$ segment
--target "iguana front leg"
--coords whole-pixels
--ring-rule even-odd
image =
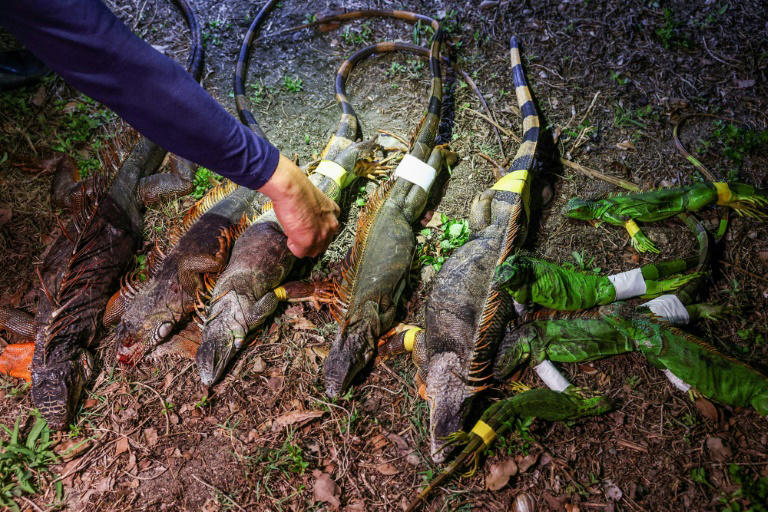
[[[598,220],[603,221],[616,226],[623,226],[626,230],[630,237],[632,245],[638,252],[651,252],[659,255],[660,250],[656,248],[654,244],[641,230],[633,218],[609,212],[605,212]]]

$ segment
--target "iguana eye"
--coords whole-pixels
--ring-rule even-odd
[[[166,338],[171,332],[172,328],[172,324],[169,322],[163,322],[158,328],[157,332],[157,336],[159,339]]]

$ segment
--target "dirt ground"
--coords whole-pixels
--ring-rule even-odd
[[[766,135],[760,145],[733,138],[711,118],[697,117],[682,125],[683,144],[720,178],[732,177],[767,190],[767,5],[759,2],[608,2],[565,0],[558,2],[392,2],[308,3],[283,0],[260,31],[261,35],[304,22],[308,15],[361,7],[402,8],[446,19],[458,63],[476,79],[498,123],[507,131],[521,132],[509,73],[507,43],[513,33],[521,39],[526,73],[546,129],[538,159],[538,188],[553,191],[553,200],[536,212],[526,250],[542,257],[577,263],[612,274],[663,258],[691,254],[696,244],[684,226],[673,220],[642,228],[663,252],[658,256],[637,255],[623,229],[565,221],[560,212],[568,198],[619,192],[616,188],[558,164],[558,155],[647,189],[693,183],[697,174],[674,147],[672,128],[685,114],[708,113],[730,120],[745,133]],[[399,510],[439,468],[431,462],[427,437],[427,405],[417,396],[411,362],[405,358],[378,363],[341,399],[331,403],[324,395],[321,366],[336,327],[327,309],[297,304],[284,309],[240,356],[224,380],[208,391],[199,382],[193,361],[171,357],[150,358],[131,370],[104,365],[88,389],[71,431],[60,438],[58,450],[86,442],[52,469],[63,483],[64,497],[59,501],[51,476],[41,481],[42,492],[19,501],[21,509],[116,510]],[[617,402],[614,413],[569,424],[535,421],[529,436],[517,432],[495,445],[472,478],[457,478],[434,493],[427,510],[510,510],[516,496],[527,493],[540,511],[767,510],[767,421],[753,411],[688,399],[637,354],[587,364],[562,366],[571,382],[605,392]],[[39,165],[72,129],[79,105],[94,123],[87,133],[102,140],[123,129],[111,114],[100,112],[59,79],[49,78],[43,84],[0,96],[0,197],[0,248],[7,271],[0,277],[0,303],[31,308],[29,291],[35,286],[34,262],[56,233],[55,211],[48,204],[50,177]],[[335,128],[339,113],[333,95],[333,76],[338,64],[358,47],[387,39],[428,44],[426,35],[401,22],[375,19],[323,34],[309,30],[253,45],[247,83],[253,113],[274,145],[305,163],[316,158]],[[699,321],[687,329],[727,353],[767,373],[767,222],[732,216],[705,300],[730,306],[734,313],[719,322]],[[517,151],[512,138],[502,133],[502,149],[469,88],[454,83],[445,105],[444,141],[461,156],[435,209],[451,218],[467,218],[472,196],[494,182],[493,169],[482,153],[502,164]],[[429,83],[427,65],[409,55],[388,55],[367,60],[352,72],[347,89],[368,138],[381,128],[408,138],[424,111]],[[232,113],[231,76],[243,33],[260,6],[236,1],[192,0],[207,43],[204,87]],[[189,46],[182,18],[165,0],[116,0],[109,5],[138,34],[181,63]],[[0,422],[9,426],[32,409],[26,385],[4,376],[0,380]],[[398,320],[420,324],[433,271],[415,268]],[[312,271],[314,277],[334,275],[352,240],[358,206],[347,207],[342,234]],[[187,197],[147,212],[147,239],[163,239],[167,226],[193,202]],[[485,478],[493,466],[513,458],[520,470],[501,491],[485,490]],[[92,141],[74,139],[64,146],[85,162],[96,155]],[[714,228],[717,211],[705,210],[701,217]],[[541,384],[530,371],[522,379],[533,387]],[[108,346],[98,352],[105,363]]]

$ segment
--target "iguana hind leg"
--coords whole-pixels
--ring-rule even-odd
[[[177,198],[177,197],[191,193],[194,188],[194,182],[195,172],[193,168],[193,164],[186,160],[176,157],[171,157],[169,163],[171,173],[165,173],[155,174],[145,177],[140,181],[138,191],[140,198],[145,205],[151,205]]]

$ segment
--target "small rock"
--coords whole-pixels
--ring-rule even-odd
[[[259,356],[257,356],[252,364],[252,371],[253,371],[258,374],[264,372],[266,368],[266,364],[264,360]]]

